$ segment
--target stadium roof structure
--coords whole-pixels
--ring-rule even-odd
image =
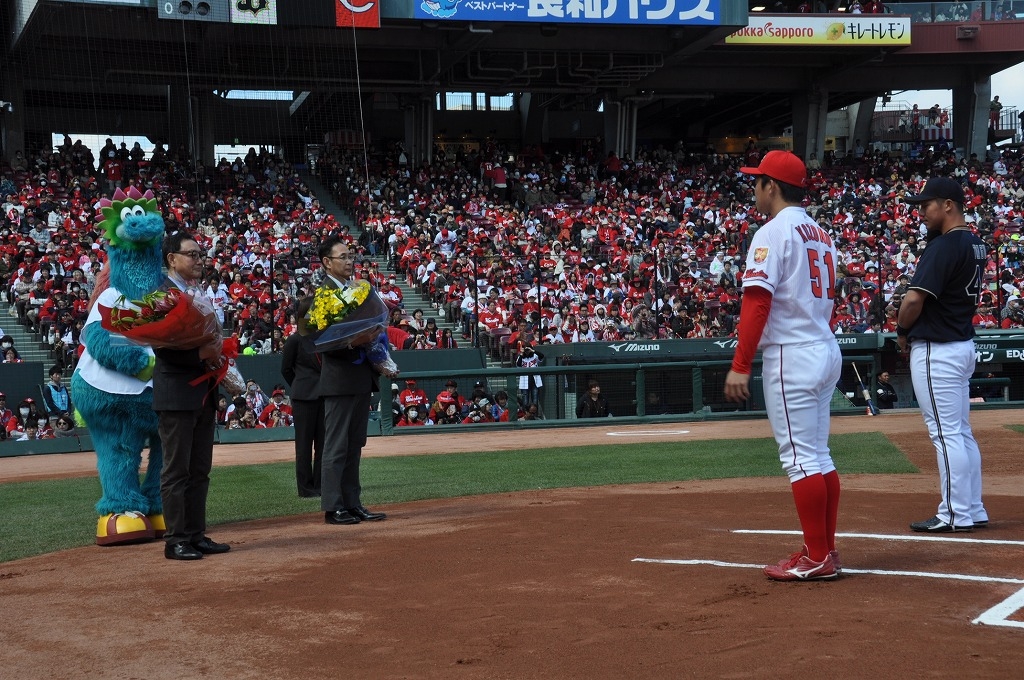
[[[792,97],[826,91],[830,110],[901,89],[944,89],[970,86],[1024,59],[1024,21],[981,22],[969,37],[953,23],[913,23],[911,45],[796,44],[784,39],[757,45],[726,44],[726,37],[748,24],[747,0],[715,0],[717,23],[710,25],[613,25],[573,22],[530,23],[415,19],[418,4],[410,0],[380,0],[380,29],[349,29],[330,26],[262,25],[157,19],[158,6],[178,3],[153,0],[3,0],[7,34],[13,37],[4,55],[8,86],[13,77],[23,90],[27,125],[35,119],[31,110],[53,106],[90,108],[98,98],[144,112],[164,111],[169,86],[205,93],[232,90],[289,90],[297,93],[292,116],[316,109],[327,129],[333,124],[328,113],[338,101],[349,102],[357,89],[412,100],[433,97],[437,92],[533,93],[547,110],[595,110],[599,101],[632,101],[637,106],[637,128],[654,125],[676,131],[679,137],[734,132],[740,134],[775,131],[788,124],[793,115]],[[828,15],[841,24],[849,15]],[[286,0],[306,4],[316,0]]]

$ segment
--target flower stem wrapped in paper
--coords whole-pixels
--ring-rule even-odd
[[[223,340],[220,323],[211,304],[203,298],[196,298],[176,288],[148,293],[140,300],[129,300],[124,296],[118,297],[114,307],[99,306],[102,327],[135,343],[155,348],[194,349],[209,345],[216,345],[225,359],[221,368],[202,377],[197,383],[210,377],[216,377],[216,383],[233,396],[244,393],[245,383],[233,360],[237,355],[237,341],[233,339]]]
[[[300,326],[300,333],[304,335],[307,348],[314,352],[326,352],[343,349],[359,349],[362,354],[355,364],[367,359],[378,372],[390,378],[396,377],[399,373],[398,367],[389,355],[389,345],[386,332],[388,317],[388,309],[380,297],[367,281],[360,280],[343,289],[323,287],[317,289],[309,310]]]

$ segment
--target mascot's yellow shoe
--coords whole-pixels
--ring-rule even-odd
[[[97,525],[96,541],[97,545],[104,546],[116,545],[148,541],[154,539],[154,529],[148,518],[142,513],[131,511],[127,511],[123,513],[114,513],[99,517]]]
[[[152,514],[146,516],[152,527],[154,534],[154,538],[159,539],[163,538],[166,531],[166,526],[163,514]]]

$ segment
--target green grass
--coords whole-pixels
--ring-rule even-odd
[[[782,476],[775,443],[771,439],[753,439],[576,447],[364,459],[362,466],[363,499],[370,506],[433,498],[442,498],[535,489],[724,478]],[[101,492],[96,477],[0,484],[0,562],[93,543],[96,518],[93,507]],[[214,468],[208,504],[209,524],[319,512],[319,500],[297,498],[292,462]],[[918,471],[887,438],[878,433],[835,435],[830,439],[834,458],[841,472],[886,474]]]
[[[1024,434],[1024,425],[1012,424],[1006,426],[1007,428],[1017,433]]]

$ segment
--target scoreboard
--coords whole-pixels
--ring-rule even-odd
[[[157,0],[157,13],[159,18],[169,20],[214,22],[241,24],[322,27],[363,28],[380,28],[380,0]]]

